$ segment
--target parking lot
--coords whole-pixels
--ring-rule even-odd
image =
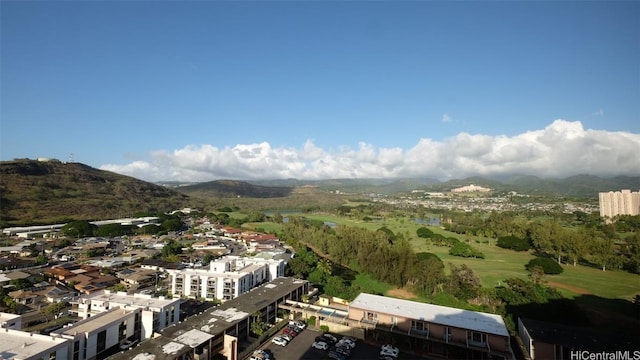
[[[293,339],[289,344],[284,347],[276,345],[270,341],[261,348],[271,355],[271,359],[276,360],[322,360],[327,359],[328,351],[316,349],[311,347],[316,337],[322,335],[321,332],[311,329],[306,329]],[[379,353],[379,348],[362,342],[358,341],[356,346],[353,350],[350,359],[360,360],[361,359],[378,359]],[[340,336],[335,336],[339,338]]]

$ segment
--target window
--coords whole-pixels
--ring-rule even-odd
[[[422,321],[420,321],[412,320],[411,325],[411,330],[416,332],[425,333],[428,331],[428,325],[426,322]]]
[[[49,354],[49,358],[47,359],[52,360],[56,360],[57,353],[54,351]]]
[[[449,327],[446,327],[444,337],[447,342],[450,341],[451,341],[452,337],[451,330]]]
[[[468,334],[468,341],[474,345],[486,345],[487,339],[487,338],[486,334],[480,332],[470,331]]]
[[[366,312],[365,317],[366,315],[366,320],[369,321],[373,322],[377,322],[378,318],[378,314],[376,313],[370,312]]]
[[[75,341],[74,343],[73,350],[73,360],[79,360],[79,355],[80,345],[79,341]]]
[[[97,336],[97,349],[96,353],[98,354],[105,350],[106,346],[106,330],[102,330],[104,331],[99,332]]]
[[[126,320],[122,322],[121,322],[119,326],[119,333],[118,340],[120,341],[124,340],[127,336],[126,335],[127,324]]]

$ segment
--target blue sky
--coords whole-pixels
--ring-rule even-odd
[[[386,2],[300,2],[136,1],[65,2],[3,1],[1,5],[1,96],[0,159],[51,157],[66,160],[72,152],[76,161],[148,180],[211,180],[221,178],[429,177],[444,178],[519,172],[551,177],[587,173],[608,176],[640,173],[640,27],[640,2],[453,2],[427,1]]]

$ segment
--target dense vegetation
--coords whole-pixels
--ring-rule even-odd
[[[0,202],[2,209],[0,213],[0,227],[40,224],[63,223],[71,219],[92,220],[125,217],[140,211],[163,212],[177,209],[189,205],[188,197],[171,189],[107,171],[100,170],[78,163],[64,163],[56,161],[44,162],[30,160],[0,161]]]

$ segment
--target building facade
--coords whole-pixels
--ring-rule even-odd
[[[247,292],[259,285],[283,276],[286,264],[285,260],[280,260],[257,258],[250,258],[234,256],[228,256],[209,263],[209,269],[195,269],[167,270],[170,276],[171,283],[170,292],[176,296],[183,296],[191,298],[200,298],[208,300],[216,300],[227,301]]]
[[[303,296],[312,294],[308,281],[292,278],[282,277],[254,289],[249,292],[215,307],[210,308],[197,315],[191,316],[179,324],[165,329],[157,336],[126,352],[118,353],[109,359],[114,360],[175,360],[190,359],[205,360],[225,358],[229,360],[247,359],[255,347],[255,339],[250,337],[252,323],[260,321],[266,324],[275,324],[278,320],[278,312],[279,306],[287,301],[300,301]]]
[[[127,341],[140,342],[141,316],[141,309],[122,309],[118,307],[114,307],[109,310],[98,314],[51,333],[51,338],[60,338],[68,340],[68,358],[55,358],[58,359],[83,360],[105,358],[108,353],[112,352],[116,352],[120,350],[120,345]]]
[[[627,189],[614,192],[612,191],[599,193],[599,198],[600,216],[606,218],[611,219],[618,215],[640,215],[640,192],[633,192],[630,190]]]
[[[141,326],[140,333],[140,340],[151,338],[154,333],[179,322],[181,299],[169,299],[162,297],[152,297],[151,295],[139,294],[129,294],[122,292],[113,292],[106,290],[96,293],[83,296],[73,303],[75,305],[72,311],[77,312],[79,318],[86,319],[108,311],[114,308],[129,309],[139,309]]]

